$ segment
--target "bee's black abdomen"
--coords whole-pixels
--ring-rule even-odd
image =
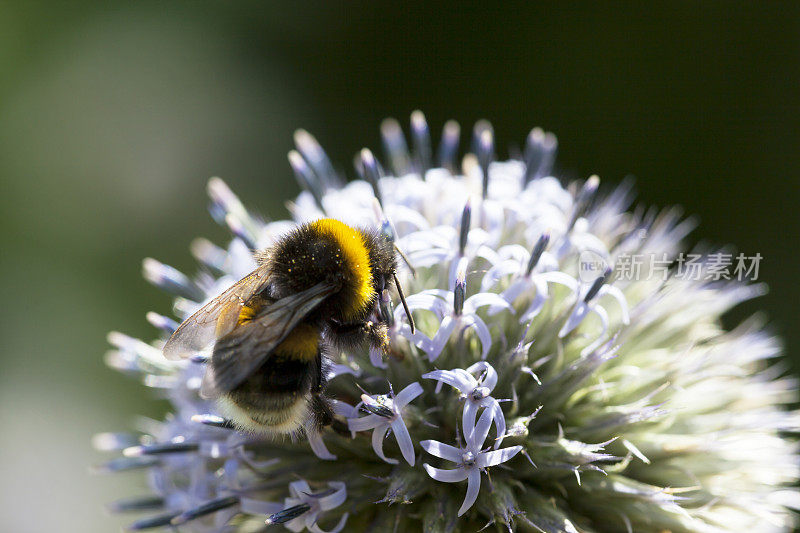
[[[285,425],[290,428],[302,426],[305,416],[305,408],[297,407],[310,401],[310,390],[314,363],[273,357],[262,367],[236,388],[228,393],[228,398],[253,421],[266,427],[279,427]],[[301,418],[293,420],[296,416]]]
[[[313,369],[313,363],[273,356],[265,364],[231,392],[235,396],[282,395],[292,395],[304,393],[310,389]]]
[[[309,386],[309,374],[313,365],[307,362],[295,359],[289,359],[281,357],[273,357],[255,374],[271,392],[282,393],[294,393],[303,390]]]

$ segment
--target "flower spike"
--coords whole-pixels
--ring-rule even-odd
[[[411,131],[417,170],[423,180],[427,171],[430,167],[432,158],[432,153],[430,133],[424,114],[421,111],[417,110],[411,113]]]
[[[381,205],[383,202],[379,185],[380,175],[380,171],[377,163],[372,153],[369,149],[365,148],[361,152],[361,165],[363,169],[363,176],[371,185],[376,198]]]
[[[439,167],[446,169],[453,175],[457,170],[457,166],[455,160],[458,150],[460,135],[460,125],[455,121],[451,120],[446,122],[443,128],[441,141],[437,158]]]
[[[525,170],[523,188],[531,181],[550,174],[557,150],[557,138],[551,133],[546,133],[540,128],[534,128],[527,137],[524,156],[525,164]]]

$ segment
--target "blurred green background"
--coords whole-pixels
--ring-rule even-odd
[[[141,476],[90,477],[88,467],[105,459],[88,447],[92,433],[129,427],[137,415],[161,416],[164,408],[139,385],[103,367],[106,331],[116,329],[148,339],[155,334],[143,319],[147,310],[169,311],[169,300],[140,279],[141,258],[149,255],[191,272],[193,268],[187,246],[199,234],[221,242],[226,234],[206,216],[205,182],[219,174],[255,209],[272,217],[285,217],[284,201],[298,192],[285,158],[295,127],[309,128],[348,173],[353,154],[364,145],[379,149],[378,122],[389,114],[406,122],[412,109],[422,109],[436,132],[449,117],[469,128],[478,117],[494,122],[499,147],[521,144],[531,127],[539,124],[560,136],[559,167],[564,175],[582,178],[597,172],[607,185],[634,174],[642,203],[664,206],[679,203],[702,220],[694,239],[733,244],[746,254],[762,253],[761,277],[772,292],[735,313],[737,318],[762,308],[768,312],[773,329],[785,336],[795,371],[800,367],[798,355],[800,134],[800,7],[799,3],[678,2],[611,6],[606,4],[506,6],[429,2],[418,8],[397,3],[265,2],[3,2],[0,6],[0,194],[2,308],[0,369],[0,531],[105,532],[125,522],[104,513],[103,502],[145,490]]]

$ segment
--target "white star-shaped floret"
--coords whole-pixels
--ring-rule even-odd
[[[347,498],[345,483],[336,481],[328,482],[329,490],[319,493],[314,493],[307,482],[302,479],[289,484],[290,496],[284,500],[283,510],[275,514],[279,515],[283,512],[295,510],[299,515],[284,522],[272,514],[267,520],[267,524],[282,523],[288,529],[296,533],[305,529],[313,533],[338,533],[344,529],[349,513],[344,513],[335,527],[328,531],[322,529],[316,524],[322,513],[339,507]]]
[[[362,404],[371,412],[367,416],[359,418],[348,418],[348,426],[351,432],[363,431],[373,429],[372,446],[376,454],[383,460],[391,464],[398,464],[398,460],[386,457],[383,452],[383,442],[390,428],[394,434],[403,456],[410,466],[414,466],[415,458],[413,443],[402,416],[403,408],[414,399],[423,393],[423,388],[419,383],[414,382],[392,397],[383,395],[374,397],[362,394]]]
[[[482,361],[472,365],[466,369],[436,370],[422,375],[423,378],[438,380],[437,393],[443,382],[459,390],[465,398],[465,405],[463,410],[462,425],[465,430],[475,427],[477,414],[481,407],[491,412],[491,420],[495,423],[497,434],[497,439],[494,446],[495,450],[500,446],[506,427],[504,414],[497,399],[490,395],[497,383],[498,377],[497,372],[489,363]]]
[[[430,477],[438,481],[450,483],[467,480],[468,484],[465,498],[458,512],[458,516],[463,515],[475,502],[480,490],[481,472],[490,467],[498,465],[511,459],[522,450],[522,446],[516,446],[490,451],[483,451],[482,446],[488,434],[492,419],[492,414],[490,410],[485,410],[474,428],[464,428],[464,437],[467,445],[460,447],[456,447],[433,440],[422,441],[420,444],[425,451],[437,457],[456,463],[457,469],[441,469],[433,467],[426,463],[423,465]]]
[[[464,299],[466,284],[466,258],[461,261],[453,292],[436,289],[427,290],[407,298],[409,310],[425,309],[434,312],[440,319],[440,325],[432,339],[419,332],[412,335],[409,328],[401,328],[400,333],[426,352],[430,361],[436,360],[447,344],[453,332],[473,328],[481,343],[481,358],[486,359],[492,344],[492,337],[488,327],[484,321],[477,313],[479,308],[489,306],[511,309],[511,305],[496,293],[479,293]],[[398,307],[395,311],[395,322],[403,320],[405,311]]]

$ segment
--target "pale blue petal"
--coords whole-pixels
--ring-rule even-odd
[[[474,468],[469,470],[467,491],[463,502],[458,512],[458,516],[462,516],[466,511],[470,509],[476,500],[480,490],[481,476],[480,469]]]
[[[544,251],[537,266],[537,271],[542,272],[557,271],[559,268],[559,263],[556,257],[552,253]]]
[[[427,249],[414,252],[409,252],[406,254],[409,258],[410,262],[418,267],[427,267],[441,263],[448,259],[452,254],[451,250],[441,249]]]
[[[530,257],[530,253],[524,246],[517,244],[510,244],[499,247],[498,254],[503,260],[511,260],[516,261],[518,267],[521,267],[522,265],[527,263]]]
[[[410,310],[428,310],[434,312],[440,320],[450,312],[452,306],[447,302],[447,291],[444,291],[444,297],[431,291],[426,291],[409,296],[405,299]],[[396,322],[402,322],[406,312],[402,306],[396,306],[394,314]]]
[[[399,447],[404,458],[410,466],[414,466],[415,462],[415,456],[413,442],[403,420],[399,415],[391,424],[392,429]]]
[[[305,519],[305,515],[302,515],[283,524],[283,526],[294,533],[298,533],[302,531],[306,528]]]
[[[343,530],[344,527],[349,516],[349,513],[344,513],[337,524],[332,530],[328,531],[323,530],[315,523],[308,528],[310,532],[315,533],[338,533]]]
[[[590,311],[589,305],[585,302],[581,301],[576,305],[567,321],[558,333],[559,338],[563,338],[572,331],[580,324]]]
[[[610,258],[605,244],[597,237],[589,233],[579,233],[573,232],[571,235],[571,239],[573,244],[578,251],[583,251],[587,250],[595,253],[607,261]]]
[[[394,397],[393,403],[396,411],[400,410],[402,408],[424,392],[423,388],[418,382],[414,382],[406,387]]]
[[[434,379],[439,381],[436,392],[439,392],[441,382],[447,384],[457,389],[461,392],[465,394],[472,391],[477,386],[477,382],[473,377],[469,375],[465,377],[463,374],[455,371],[440,370],[436,370],[422,375],[422,378],[429,379]]]
[[[480,292],[488,292],[502,277],[519,272],[521,265],[517,260],[505,260],[491,267],[484,275],[481,283]]]
[[[604,342],[608,327],[608,317],[603,307],[596,305],[590,310],[599,317],[602,325],[602,332],[597,336],[596,340],[581,351],[581,355],[584,356],[592,352],[600,346]]]
[[[480,257],[484,259],[488,262],[493,265],[499,263],[500,259],[499,255],[493,249],[488,246],[482,245],[475,251],[475,256]]]
[[[418,329],[412,334],[409,324],[404,321],[398,331],[399,335],[405,338],[414,345],[427,353],[431,348],[432,340]]]
[[[290,494],[295,498],[299,498],[301,501],[297,503],[302,503],[302,496],[307,493],[310,493],[311,491],[310,487],[306,481],[301,479],[290,483],[289,488]]]
[[[454,254],[449,266],[448,271],[448,287],[452,288],[455,287],[456,282],[458,274],[459,266],[463,265],[464,272],[466,272],[469,263],[469,259],[467,257]]]
[[[464,314],[470,314],[476,312],[480,307],[487,306],[492,306],[492,308],[508,309],[512,306],[498,294],[486,292],[481,292],[469,297],[464,303]]]
[[[511,459],[523,449],[520,445],[489,452],[484,452],[479,454],[477,460],[477,466],[481,468],[486,468],[498,465]]]
[[[506,431],[506,425],[503,411],[502,410],[498,401],[493,399],[492,403],[490,407],[488,407],[492,412],[493,419],[495,423],[497,432],[497,438],[493,448],[497,449],[501,444]]]
[[[514,281],[500,296],[508,303],[513,303],[521,294],[527,290],[532,282],[530,278],[524,277]],[[490,308],[490,315],[495,311]]]
[[[486,387],[491,391],[493,390],[497,383],[498,375],[492,365],[484,361],[480,361],[470,366],[466,370],[470,375],[480,377],[485,372],[485,376],[481,383],[482,385]],[[478,384],[476,380],[475,387]]]
[[[388,367],[387,363],[384,360],[382,352],[374,347],[370,345],[369,352],[369,356],[370,362],[374,367],[384,369]],[[410,326],[409,331],[410,333]]]
[[[602,332],[601,337],[605,335],[608,330],[609,320],[608,316],[604,308],[599,305],[595,305],[591,311],[598,316],[601,322],[602,326]]]
[[[468,237],[468,241],[467,248],[474,249],[478,249],[489,241],[490,237],[487,231],[480,227],[473,227],[469,232]]]
[[[450,306],[452,306],[453,293],[451,291],[443,289],[427,289],[416,294],[431,295],[440,298],[446,302],[449,302]]]
[[[324,460],[336,460],[337,456],[331,453],[326,447],[320,433],[316,430],[307,431],[307,439],[312,450],[317,457]]]
[[[371,414],[360,418],[351,418],[347,420],[349,430],[354,432],[369,430],[386,423],[385,419],[377,415]]]
[[[342,416],[346,418],[356,418],[358,415],[358,411],[354,407],[343,401],[334,399],[330,400],[333,412],[338,415]]]
[[[243,513],[255,515],[269,515],[279,512],[284,509],[283,503],[272,502],[255,499],[252,498],[240,497],[239,510]]]
[[[335,508],[341,505],[346,501],[347,495],[345,483],[337,481],[327,482],[330,488],[335,489],[334,493],[315,499],[319,504],[321,509],[327,511]]]
[[[464,369],[456,368],[452,370],[458,377],[463,384],[460,390],[464,393],[471,392],[474,388],[478,386],[479,384],[475,377]]]
[[[468,443],[473,439],[473,435],[475,431],[477,413],[479,409],[479,404],[469,399],[466,400],[462,414],[462,423],[463,433]]]
[[[425,230],[429,229],[430,225],[427,219],[418,211],[397,203],[393,203],[385,205],[386,214],[395,226],[405,223],[413,225],[418,230]]]
[[[431,342],[427,351],[429,361],[434,361],[441,353],[447,343],[452,332],[456,325],[457,321],[452,316],[448,316],[443,319],[440,326]]]
[[[541,310],[548,298],[549,297],[547,283],[540,277],[536,276],[531,280],[536,290],[536,292],[533,300],[521,317],[521,323],[530,322]]]
[[[430,477],[437,481],[449,483],[458,482],[467,479],[468,475],[466,469],[462,468],[452,469],[441,469],[432,467],[426,463],[423,466]]]
[[[456,236],[454,228],[443,226],[438,226],[430,231],[422,231],[409,234],[400,239],[406,250],[416,250],[427,249],[433,247],[445,249],[449,249]]]
[[[492,411],[489,409],[484,409],[474,428],[474,431],[469,435],[465,432],[465,436],[469,447],[479,450],[482,448],[487,436],[492,423],[493,417]]]
[[[240,280],[256,269],[257,265],[252,252],[244,242],[238,238],[234,238],[231,242],[228,248],[228,252],[230,264],[230,274],[235,278]]]
[[[600,295],[608,295],[616,299],[619,304],[623,324],[627,325],[630,323],[630,319],[627,299],[619,288],[605,284],[599,291]]]
[[[385,425],[380,427],[375,428],[372,434],[372,446],[377,456],[389,464],[399,464],[398,460],[385,457],[383,450],[383,442],[389,429],[389,425]]]
[[[350,374],[359,377],[361,372],[348,366],[341,364],[334,363],[328,367],[328,371],[326,377],[328,381],[332,380],[336,377],[345,374]]]
[[[473,328],[481,342],[482,348],[481,358],[485,360],[491,347],[492,342],[491,338],[491,334],[488,328],[481,318],[476,315],[465,315],[461,317],[463,325]]]
[[[549,283],[554,283],[562,285],[568,288],[573,292],[578,291],[578,281],[569,275],[559,271],[551,271],[542,273],[536,275],[537,278],[543,279]]]
[[[538,292],[535,297],[531,304],[522,315],[520,319],[520,323],[525,323],[530,322],[536,317],[543,307],[547,299]]]
[[[304,514],[300,517],[298,519],[302,518],[304,522],[305,528],[309,530],[309,531],[315,526],[317,521],[319,517],[320,511],[312,509]]]
[[[428,453],[437,457],[458,463],[462,460],[462,451],[456,447],[433,440],[420,441],[420,446]]]

